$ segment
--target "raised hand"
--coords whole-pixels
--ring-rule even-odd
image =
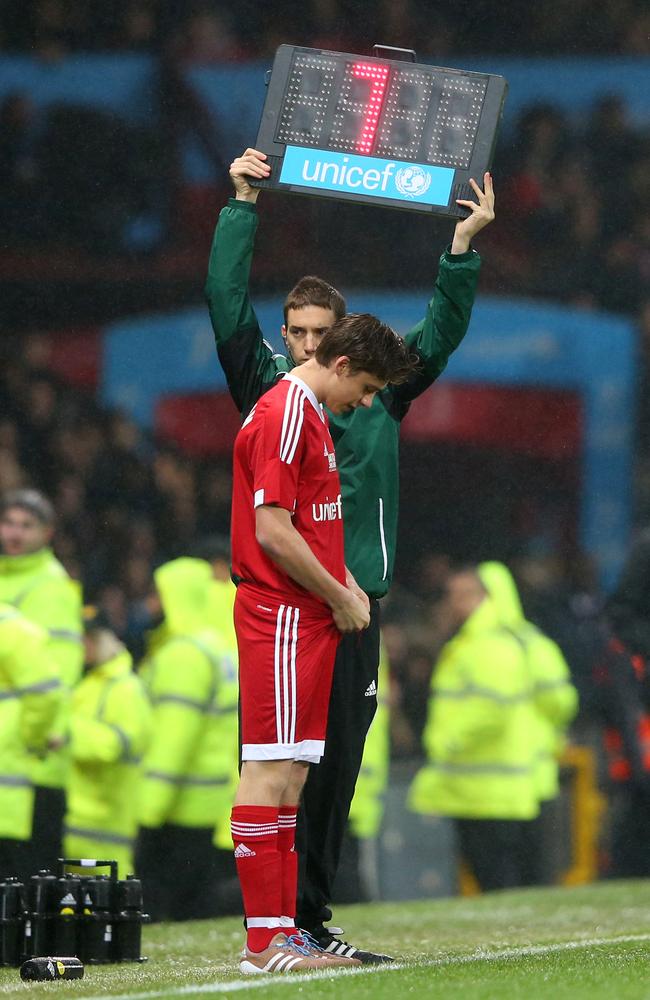
[[[467,251],[474,236],[495,218],[494,204],[495,198],[491,173],[487,172],[484,175],[484,187],[483,191],[472,177],[469,182],[479,201],[456,199],[457,204],[470,209],[471,213],[467,218],[458,221],[455,228],[451,251],[452,254],[459,254]]]
[[[229,174],[235,190],[236,200],[243,200],[255,203],[259,194],[259,189],[252,187],[249,182],[249,178],[263,179],[269,176],[270,168],[266,161],[266,154],[249,147],[242,155],[234,160],[230,167]]]

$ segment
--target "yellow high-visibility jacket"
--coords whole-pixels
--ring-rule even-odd
[[[479,575],[495,604],[503,624],[510,628],[524,645],[531,681],[537,742],[535,765],[537,792],[540,801],[547,801],[556,797],[559,791],[559,771],[558,758],[564,746],[567,727],[576,714],[578,706],[578,694],[571,681],[569,668],[559,646],[534,625],[525,619],[514,579],[505,565],[497,562],[487,562],[479,566]]]
[[[234,624],[234,604],[236,593],[236,586],[230,581],[212,580],[209,589],[209,623],[218,633],[223,643],[223,649],[231,666],[230,670],[231,678],[236,675],[238,688],[238,657],[237,642]],[[230,823],[232,804],[239,780],[239,765],[238,732],[235,728],[233,717],[231,734],[227,739],[234,739],[234,744],[229,785],[224,788],[221,809],[216,821],[213,838],[214,845],[221,850],[232,851],[232,839]],[[231,688],[231,697],[236,693]]]
[[[57,735],[66,736],[68,729],[71,692],[81,676],[83,661],[82,632],[82,601],[80,586],[71,579],[48,547],[37,552],[21,556],[0,556],[0,601],[12,605],[28,619],[44,628],[48,637],[48,655],[57,665],[65,696],[59,700],[59,716],[53,729]],[[35,785],[63,788],[66,782],[69,765],[68,746],[33,761],[32,775]]]
[[[432,677],[428,718],[423,737],[429,762],[416,775],[409,791],[408,806],[416,812],[447,815],[455,818],[532,819],[539,811],[533,764],[537,744],[532,740],[533,710],[527,663],[522,644],[500,623],[498,610],[487,596],[442,651]]]
[[[145,758],[139,817],[142,826],[155,828],[167,823],[183,826],[212,828],[232,803],[234,762],[238,755],[237,732],[238,687],[235,660],[218,632],[208,626],[211,569],[208,563],[197,559],[181,558],[161,566],[154,575],[165,613],[165,625],[155,638],[153,654],[143,662],[141,674],[153,707],[153,738]]]
[[[53,730],[63,695],[63,688],[56,665],[48,654],[48,640],[45,631],[28,620],[10,605],[0,603],[0,837],[27,841],[31,836],[34,794],[31,773],[36,755],[46,756],[46,743]]]
[[[120,879],[133,872],[133,849],[138,823],[138,805],[142,773],[141,762],[151,737],[152,712],[142,681],[133,673],[131,655],[125,649],[103,663],[91,668],[78,685],[73,696],[71,718],[71,748],[72,764],[67,791],[67,809],[64,828],[64,848],[67,857],[117,859]]]

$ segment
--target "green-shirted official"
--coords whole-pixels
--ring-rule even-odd
[[[34,817],[31,842],[32,856],[30,860],[34,870],[54,864],[62,849],[62,828],[65,809],[65,788],[69,767],[68,732],[70,693],[80,678],[83,660],[81,615],[82,611],[81,591],[79,585],[71,579],[50,548],[54,527],[54,510],[48,499],[36,490],[22,489],[5,494],[0,501],[0,601],[10,604],[28,619],[44,628],[48,637],[47,652],[58,668],[64,694],[52,735],[57,748],[33,764],[32,775],[35,787]]]
[[[502,622],[498,611],[474,567],[452,573],[447,583],[446,598],[448,617],[457,631],[443,649],[433,672],[428,720],[422,737],[429,762],[417,774],[409,791],[408,806],[416,812],[453,817],[461,851],[483,890],[521,885],[520,822],[532,820],[539,811],[534,759],[537,747],[529,668],[523,645]]]
[[[233,760],[237,753],[237,717],[238,687],[235,661],[218,632],[209,625],[212,578],[211,566],[202,559],[180,558],[161,566],[154,574],[157,595],[164,620],[151,637],[151,652],[140,670],[153,706],[154,726],[152,742],[144,760],[144,776],[139,812],[141,828],[137,856],[137,870],[143,879],[150,912],[155,919],[190,919],[212,915],[218,908],[212,837],[217,819],[231,803]]]
[[[140,678],[134,674],[131,655],[115,635],[105,617],[94,608],[88,608],[85,619],[85,674],[73,693],[70,732],[71,771],[69,777],[64,834],[65,857],[112,859],[118,861],[118,878],[134,872],[134,848],[138,825],[138,808],[142,771],[142,758],[151,738],[152,720],[151,706]]]
[[[545,804],[553,801],[559,795],[559,757],[565,744],[567,728],[578,710],[578,694],[572,683],[568,665],[558,645],[533,624],[525,619],[517,588],[509,569],[502,563],[491,561],[479,565],[478,574],[497,608],[502,623],[518,637],[525,649],[532,691],[534,735],[536,746],[534,757],[534,769],[537,795],[540,803],[540,817],[526,829],[528,836],[522,850],[528,864],[527,885],[552,881],[543,846],[543,822],[546,811]]]
[[[32,829],[34,794],[31,773],[35,757],[46,757],[47,743],[57,718],[63,690],[56,665],[48,654],[48,637],[44,630],[28,620],[12,606],[0,603],[0,875],[15,875],[23,879],[33,873],[30,869],[29,846]]]

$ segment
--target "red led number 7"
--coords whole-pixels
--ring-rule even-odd
[[[372,152],[389,76],[389,67],[373,63],[362,63],[353,64],[352,73],[355,78],[369,80],[371,84],[370,92],[361,133],[357,141],[356,147],[359,153],[368,154]]]

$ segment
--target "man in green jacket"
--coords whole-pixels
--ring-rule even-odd
[[[24,880],[34,872],[30,865],[29,844],[32,828],[34,793],[31,775],[33,760],[46,755],[48,740],[56,720],[63,692],[57,667],[48,653],[48,639],[44,630],[26,619],[19,611],[7,604],[0,604],[0,875],[14,875]]]
[[[523,644],[501,621],[499,612],[474,567],[452,573],[447,584],[447,612],[456,632],[443,648],[432,676],[428,718],[423,737],[429,763],[417,773],[409,792],[408,807],[419,813],[445,815],[453,818],[461,853],[483,890],[521,886],[523,874],[520,846],[521,822],[533,820],[539,810],[534,758],[538,748],[529,669]]]
[[[71,768],[67,792],[67,810],[64,829],[64,849],[67,857],[113,859],[118,862],[118,877],[123,879],[134,872],[133,851],[137,829],[137,816],[141,779],[141,761],[151,736],[151,708],[141,680],[134,674],[131,656],[115,635],[103,615],[94,608],[87,608],[85,615],[85,674],[73,693],[70,733]]]
[[[58,717],[51,736],[52,752],[33,762],[32,775],[35,787],[35,795],[30,864],[34,871],[45,866],[53,866],[62,849],[62,829],[65,810],[65,788],[69,767],[68,728],[71,693],[81,675],[83,659],[81,616],[82,607],[80,586],[69,576],[50,548],[54,527],[54,510],[47,498],[34,489],[21,489],[5,494],[0,500],[0,599],[16,608],[29,620],[44,628],[48,636],[47,653],[58,668],[63,690]]]
[[[236,664],[223,638],[210,624],[212,571],[208,561],[183,557],[159,566],[154,575],[157,596],[165,619],[150,637],[150,651],[141,668],[141,675],[153,707],[153,736],[143,763],[144,774],[139,803],[140,830],[137,857],[137,871],[142,877],[148,909],[154,919],[196,919],[216,915],[219,910],[218,887],[212,838],[215,825],[231,805],[237,756],[237,712],[238,692]]]
[[[376,691],[379,656],[379,599],[387,593],[393,572],[397,527],[399,482],[398,452],[400,423],[413,399],[426,390],[445,368],[448,358],[467,332],[481,260],[470,244],[474,236],[494,218],[494,196],[491,177],[486,173],[483,190],[472,181],[477,201],[463,203],[471,213],[455,227],[451,247],[442,254],[434,293],[421,322],[405,336],[411,352],[419,357],[419,371],[404,383],[378,392],[372,406],[342,415],[328,414],[342,489],[346,563],[357,582],[370,598],[371,624],[361,635],[344,636],[339,646],[332,685],[325,754],[318,768],[312,768],[303,796],[303,821],[297,922],[327,950],[371,964],[388,960],[386,956],[352,948],[323,926],[332,916],[329,906],[351,802],[362,759],[365,737],[376,709]],[[221,212],[212,245],[206,291],[218,353],[234,401],[244,418],[259,399],[284,373],[312,358],[325,331],[347,311],[342,295],[320,278],[304,277],[286,297],[282,332],[288,355],[275,355],[264,339],[249,297],[248,285],[258,218],[255,204],[259,193],[248,181],[269,176],[264,154],[250,148],[230,166],[235,196]]]

